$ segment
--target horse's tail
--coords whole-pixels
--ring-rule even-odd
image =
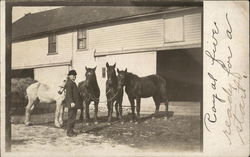
[[[162,101],[165,102],[167,101],[167,103],[169,98],[168,91],[167,83],[166,79],[162,78],[164,77],[159,77],[161,83],[160,88],[160,93]]]

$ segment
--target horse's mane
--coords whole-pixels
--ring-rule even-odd
[[[139,78],[139,76],[130,72],[126,72],[128,73],[126,75],[130,78]]]
[[[127,72],[126,74],[127,78],[126,82],[129,81],[131,81],[140,79],[141,78],[137,75],[130,72]]]

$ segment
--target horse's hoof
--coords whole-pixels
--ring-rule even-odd
[[[55,124],[55,127],[60,128],[61,128],[61,125],[59,124]]]
[[[156,117],[152,117],[152,120],[156,119],[154,118]]]
[[[148,121],[145,121],[145,123],[148,123]]]
[[[136,124],[138,124],[137,120],[135,123]]]
[[[123,125],[124,123],[122,120],[121,124]]]
[[[94,122],[95,125],[99,124],[97,123],[99,122]]]
[[[169,118],[165,117],[164,116],[164,120],[167,120]]]
[[[86,126],[89,126],[89,123],[86,123]]]
[[[109,127],[111,124],[109,121],[108,123]]]
[[[31,126],[34,125],[30,122],[25,122],[25,125],[27,126]]]
[[[134,121],[130,120],[130,124],[131,123]]]

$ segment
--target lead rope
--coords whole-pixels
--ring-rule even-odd
[[[87,94],[88,96],[85,100],[90,98],[91,99],[95,101],[95,102],[104,103],[112,101],[118,94],[121,89],[119,90],[118,90],[112,98],[108,99],[105,101],[100,101],[99,98],[97,98],[93,96],[88,93]],[[112,90],[110,90],[105,94],[107,94]]]

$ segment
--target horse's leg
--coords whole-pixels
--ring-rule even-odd
[[[163,119],[167,119],[168,117],[168,109],[169,103],[167,98],[164,103],[165,103],[165,111],[166,117]]]
[[[61,102],[60,108],[59,117],[59,121],[61,128],[63,125],[63,119],[64,111],[64,107]]]
[[[139,120],[140,116],[140,110],[141,100],[142,99],[138,98],[136,100],[136,106],[137,116],[137,120]]]
[[[166,117],[163,119],[167,119],[168,115],[168,107],[169,103],[168,100],[167,91],[164,85],[161,89],[161,97],[165,105],[165,113]]]
[[[57,101],[56,99],[56,105],[55,118],[54,123],[56,127],[61,127],[61,125],[59,121],[60,117],[59,119],[62,104],[62,100],[58,99]]]
[[[87,119],[86,114],[86,101],[83,101],[81,111],[80,119],[82,122],[82,123],[86,122],[86,117]],[[81,118],[82,116],[82,120]]]
[[[24,122],[26,126],[29,126],[33,124],[30,122],[31,110],[32,106],[33,108],[34,102],[36,100],[30,99],[29,98],[28,103],[25,109],[26,109],[25,116],[25,121]]]
[[[82,123],[84,119],[84,115],[85,109],[84,111],[85,107],[85,100],[83,100],[82,103],[82,105],[80,109],[81,112],[80,115],[79,119]],[[83,99],[84,99],[84,98],[83,97]]]
[[[85,103],[85,115],[84,113],[85,117],[86,118],[84,118],[87,126],[88,125],[89,125],[90,114],[89,113],[89,106],[91,101],[89,100],[88,99]]]
[[[81,110],[79,120],[82,121],[83,121],[83,109],[81,107],[80,112]]]
[[[100,103],[95,101],[94,104],[95,109],[94,110],[94,124],[98,124],[98,104]]]
[[[116,100],[115,104],[116,116],[116,118],[119,118],[119,113],[118,106],[118,102]]]
[[[134,98],[133,97],[129,97],[130,105],[131,103],[132,116],[132,120],[129,122],[133,122],[135,119],[135,109]]]
[[[155,104],[156,107],[155,112],[152,118],[153,119],[159,114],[159,110],[160,102],[159,96],[153,96],[153,97]]]
[[[119,97],[117,101],[119,105],[119,118],[121,122],[121,124],[125,123],[123,121],[122,111],[123,112],[122,106],[123,98],[123,94],[122,94],[120,95],[119,96]]]
[[[108,121],[108,125],[110,125],[112,121],[113,108],[113,104],[114,102],[113,101],[109,101],[108,103],[109,109],[109,114]]]

